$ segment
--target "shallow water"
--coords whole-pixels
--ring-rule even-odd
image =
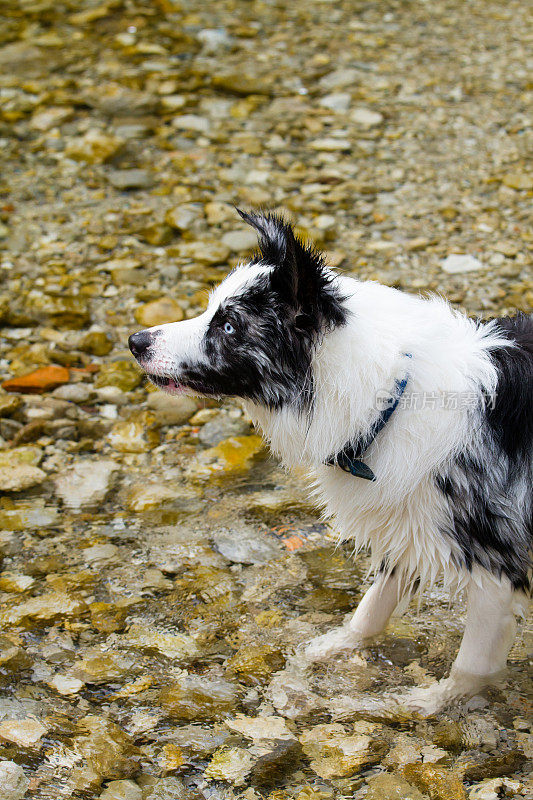
[[[126,349],[127,335],[142,325],[197,315],[205,305],[206,294],[253,246],[231,205],[280,207],[344,270],[411,291],[440,291],[469,312],[485,316],[533,307],[530,215],[532,184],[526,154],[531,135],[527,8],[522,4],[437,2],[432,4],[191,2],[5,2],[0,30],[0,320],[2,381],[53,365],[67,368],[60,380],[45,372],[46,392],[0,392],[0,627],[0,759],[20,764],[29,780],[26,797],[50,800],[61,797],[137,800],[189,798],[400,798],[443,800],[532,796],[532,627],[521,626],[504,683],[430,720],[379,717],[369,703],[394,690],[445,676],[459,645],[464,608],[436,588],[390,626],[375,646],[300,674],[290,658],[297,645],[341,622],[367,587],[365,555],[354,559],[320,517],[300,476],[288,476],[261,446],[238,404],[163,400],[144,383]],[[442,263],[452,253],[470,253],[481,263],[474,272],[449,273]]]

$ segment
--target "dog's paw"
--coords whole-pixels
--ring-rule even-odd
[[[322,635],[316,637],[307,645],[303,651],[303,657],[306,661],[313,662],[325,661],[337,655],[350,653],[361,644],[360,639],[354,635],[355,634],[345,627],[340,627]]]

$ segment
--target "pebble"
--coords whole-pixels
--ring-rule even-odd
[[[256,457],[260,454],[264,447],[261,437],[255,435],[231,437],[221,442],[217,445],[202,452],[195,461],[186,469],[186,474],[191,480],[202,481],[211,479],[225,480],[234,478],[237,474],[247,471]]]
[[[12,720],[6,719],[0,722],[0,740],[8,742],[24,748],[31,748],[39,744],[41,739],[48,730],[38,719],[31,717],[23,719],[16,719]]]
[[[478,784],[470,788],[468,796],[469,800],[498,800],[503,797],[513,797],[521,793],[524,787],[520,781],[504,777],[502,778],[487,779]]]
[[[241,230],[235,230],[224,234],[221,238],[222,244],[229,248],[233,252],[239,253],[251,251],[257,247],[257,234],[252,230],[245,229]]]
[[[210,120],[202,116],[191,114],[186,114],[174,118],[172,122],[173,126],[179,130],[192,131],[199,133],[206,134],[210,132],[211,126]]]
[[[319,100],[320,105],[323,107],[336,112],[344,113],[349,109],[351,102],[351,97],[350,93],[339,92],[326,95]]]
[[[220,679],[211,679],[196,675],[187,675],[161,691],[160,703],[167,712],[175,719],[187,721],[215,720],[225,716],[234,710],[238,695],[238,687],[233,683]]]
[[[18,605],[7,608],[0,612],[0,624],[17,625],[26,620],[33,620],[46,623],[61,619],[80,616],[85,610],[86,606],[83,600],[72,595],[61,592],[51,592],[32,598]]]
[[[163,297],[140,306],[135,311],[135,318],[138,323],[144,327],[152,327],[164,324],[183,320],[184,314],[182,308],[174,298]]]
[[[133,169],[110,170],[107,174],[108,180],[113,187],[119,190],[142,189],[148,189],[152,187],[154,183],[154,176],[148,170],[139,168],[131,168]]]
[[[97,330],[89,332],[83,336],[78,345],[79,349],[83,352],[93,355],[100,356],[104,356],[110,353],[113,348],[113,343],[107,334],[103,331],[95,331]]]
[[[269,740],[282,740],[280,739],[294,740],[296,735],[288,728],[286,720],[282,717],[276,716],[268,716],[250,717],[243,714],[238,714],[233,718],[225,721],[225,725],[231,730],[241,734],[254,741]]]
[[[323,779],[339,778],[352,775],[368,765],[379,761],[380,752],[373,744],[372,734],[375,728],[371,723],[358,723],[358,727],[369,732],[361,733],[347,734],[342,725],[336,723],[316,725],[304,731],[300,738],[303,751],[310,759],[310,768]]]
[[[109,783],[104,792],[100,795],[99,800],[143,800],[143,794],[141,789],[137,784],[130,780],[117,780]]]
[[[67,384],[57,387],[52,393],[53,397],[62,400],[79,404],[87,404],[94,395],[94,392],[91,386],[83,383],[77,383],[75,384]]]
[[[227,261],[231,253],[232,249],[229,245],[223,241],[213,240],[202,240],[193,242],[185,242],[179,245],[179,251],[180,257],[191,259],[200,263],[213,266],[223,264]],[[247,238],[248,244],[251,240],[251,236]],[[257,244],[256,238],[254,243]]]
[[[198,438],[201,443],[208,446],[215,446],[225,439],[234,436],[242,436],[250,433],[250,425],[245,419],[241,418],[233,419],[226,414],[221,414],[204,424],[201,429]]]
[[[48,682],[48,685],[57,691],[61,696],[69,696],[77,694],[84,687],[84,683],[78,679],[70,676],[57,674]]]
[[[317,139],[310,142],[310,146],[313,150],[327,152],[338,152],[349,151],[352,149],[352,145],[350,141],[344,138],[328,137]]]
[[[353,109],[350,115],[350,119],[359,126],[366,128],[371,128],[381,124],[383,121],[383,116],[381,113],[362,107],[358,107]]]
[[[221,780],[229,782],[237,786],[242,786],[254,763],[254,759],[251,753],[244,749],[237,747],[225,747],[215,752],[204,774],[206,778],[214,780]]]
[[[124,392],[130,391],[136,388],[143,380],[143,374],[139,368],[132,361],[120,360],[111,362],[102,365],[95,381],[95,386],[98,388],[109,386],[117,387]]]
[[[181,232],[190,230],[202,217],[202,210],[200,206],[195,204],[181,204],[168,210],[165,216],[165,220],[170,227]]]
[[[66,156],[77,161],[84,161],[90,164],[102,164],[110,160],[122,149],[124,142],[116,136],[108,135],[98,130],[90,129],[81,137],[71,142],[67,147],[65,151]]]
[[[273,537],[269,537],[251,526],[239,525],[238,529],[223,528],[213,533],[213,541],[216,548],[223,556],[233,563],[254,564],[263,564],[280,556],[280,547]]]
[[[199,652],[197,645],[191,637],[184,634],[161,631],[134,623],[123,637],[123,641],[140,650],[155,651],[166,657],[175,661],[189,661],[198,656]]]
[[[48,478],[47,473],[37,467],[26,464],[14,464],[11,466],[0,466],[0,490],[7,492],[17,492],[37,486],[43,483]]]
[[[164,484],[159,484],[152,483],[133,487],[129,493],[127,499],[127,508],[135,513],[139,513],[161,507],[166,503],[175,500],[179,495],[179,490]]]
[[[168,776],[158,780],[148,791],[145,800],[195,800],[185,787],[180,779],[174,776]]]
[[[151,427],[151,418],[145,414],[144,418],[139,414],[130,419],[117,422],[113,427],[107,438],[112,447],[119,452],[126,453],[143,453],[149,451],[159,443],[159,436],[156,430]]]
[[[53,389],[62,384],[68,383],[70,376],[69,370],[58,365],[40,368],[25,375],[7,380],[2,383],[2,388],[8,392],[33,393],[42,393]]]
[[[421,793],[418,789],[407,782],[402,776],[396,774],[382,773],[370,778],[368,782],[368,790],[366,794],[366,800],[426,800],[427,796]]]
[[[197,404],[194,399],[185,395],[172,396],[159,392],[151,392],[148,397],[147,403],[148,407],[154,414],[157,424],[164,426],[167,425],[184,425],[197,410]]]
[[[0,418],[10,417],[22,404],[22,400],[18,396],[12,395],[0,395]]]
[[[450,274],[457,274],[477,271],[485,268],[483,264],[476,258],[470,255],[465,255],[451,254],[442,263],[442,270]]]
[[[29,787],[29,780],[26,776],[22,767],[14,762],[3,760],[0,763],[0,797],[4,800],[23,800]]]
[[[55,479],[55,488],[56,494],[62,501],[66,507],[76,511],[85,508],[97,506],[103,502],[110,491],[119,470],[118,464],[110,459],[86,459],[72,464],[61,474]]]

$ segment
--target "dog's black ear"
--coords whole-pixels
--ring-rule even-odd
[[[237,209],[239,215],[259,233],[260,258],[274,267],[272,274],[272,286],[285,302],[298,313],[313,314],[321,306],[321,295],[329,280],[325,273],[326,268],[322,256],[313,248],[304,244],[295,234],[291,225],[278,215],[269,213],[248,213]]]

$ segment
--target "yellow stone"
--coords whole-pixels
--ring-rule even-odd
[[[254,458],[258,456],[263,449],[263,439],[257,435],[231,437],[224,440],[214,447],[208,449],[199,455],[197,461],[188,468],[187,472],[190,479],[200,481],[214,479],[219,480],[230,479],[249,469]]]
[[[28,717],[24,719],[13,720],[13,719],[0,722],[0,739],[14,744],[18,746],[27,748],[32,746],[38,744],[42,736],[46,733],[47,729],[42,725],[40,721],[32,717]]]
[[[182,309],[178,303],[172,298],[166,297],[162,297],[145,304],[136,309],[134,315],[137,322],[145,327],[151,327],[159,325],[183,320],[184,314]]]
[[[453,770],[433,764],[409,764],[404,767],[403,773],[407,781],[429,796],[430,800],[466,800],[467,796],[462,782]]]

